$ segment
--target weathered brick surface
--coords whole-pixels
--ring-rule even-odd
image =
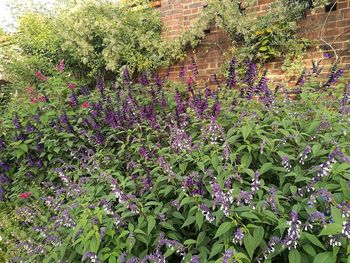
[[[305,18],[298,22],[298,37],[306,37],[312,41],[312,46],[305,57],[304,61],[306,68],[311,68],[312,64],[312,59],[321,60],[323,57],[324,53],[328,52],[332,53],[332,48],[336,50],[342,68],[350,69],[350,0],[337,0],[337,10],[327,13],[324,7],[319,7],[312,13],[308,11]],[[162,75],[168,72],[170,80],[176,81],[180,81],[179,72],[184,64],[187,70],[187,77],[190,77],[190,65],[192,55],[195,59],[200,73],[198,79],[204,82],[209,82],[210,75],[217,72],[222,64],[226,59],[223,54],[230,46],[229,40],[226,34],[217,28],[212,27],[200,46],[193,50],[188,51],[186,60],[168,69],[159,70]],[[204,0],[161,0],[161,6],[159,7],[164,25],[163,37],[169,39],[173,39],[179,36],[183,31],[188,30],[192,23],[194,23],[204,9]],[[269,70],[268,76],[272,81],[281,82],[287,81],[290,79],[282,79],[283,74],[280,61],[271,61],[266,66]],[[259,16],[269,12],[271,4],[274,0],[258,0],[256,5],[247,9],[247,13]],[[335,59],[322,60],[326,71]]]

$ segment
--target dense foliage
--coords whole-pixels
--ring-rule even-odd
[[[123,81],[109,84],[99,77],[95,88],[77,84],[66,71],[62,60],[49,77],[36,71],[36,83],[26,89],[26,93],[13,97],[6,114],[1,119],[0,162],[0,208],[0,261],[8,262],[156,262],[348,262],[350,230],[349,207],[350,192],[349,125],[349,86],[337,82],[343,72],[334,68],[327,82],[319,83],[316,74],[303,74],[297,84],[300,100],[292,100],[287,92],[273,94],[267,86],[268,81],[264,75],[258,77],[253,63],[247,63],[246,72],[236,74],[236,60],[232,59],[228,79],[214,90],[196,86],[195,78],[198,72],[194,63],[192,76],[185,85],[174,85],[156,77],[152,81],[144,73],[139,80],[131,78],[127,69],[123,73]]]

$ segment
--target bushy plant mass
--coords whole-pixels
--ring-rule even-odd
[[[89,87],[75,81],[67,71],[62,60],[49,77],[39,71],[35,73],[36,81],[23,93],[13,97],[5,115],[1,117],[0,164],[0,262],[274,262],[349,262],[350,212],[349,105],[349,86],[337,80],[344,73],[340,70],[333,70],[327,82],[321,86],[316,77],[302,75],[297,84],[300,100],[291,100],[288,93],[274,93],[268,88],[265,74],[258,78],[255,65],[248,62],[246,72],[236,74],[234,58],[230,64],[229,75],[226,83],[220,83],[213,77],[215,89],[197,86],[195,79],[198,71],[194,62],[192,77],[183,84],[174,85],[156,75],[151,80],[145,72],[139,79],[132,78],[126,68],[120,82],[106,83],[99,77],[95,87]]]

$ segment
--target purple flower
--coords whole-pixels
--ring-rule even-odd
[[[215,218],[210,211],[209,207],[205,204],[200,204],[198,207],[199,209],[205,217],[206,220],[210,223],[212,223],[215,219]]]
[[[168,177],[168,181],[172,180],[171,179],[171,178],[175,178],[176,176],[176,175],[173,170],[170,164],[166,162],[165,158],[161,156],[160,156],[158,160],[161,168],[162,168],[164,172]]]
[[[290,162],[289,161],[289,157],[287,156],[283,156],[282,159],[282,165],[287,172],[290,172],[292,167],[291,166]]]
[[[307,159],[309,154],[310,154],[312,150],[311,146],[307,145],[306,145],[302,153],[300,153],[299,158],[300,158],[299,163],[301,163],[303,166],[306,159]]]
[[[323,54],[323,56],[325,59],[329,59],[332,58],[332,54],[327,52]]]
[[[251,61],[246,61],[247,70],[246,77],[244,80],[244,82],[250,86],[254,85],[253,84],[256,73],[256,67],[257,65]]]
[[[6,148],[6,144],[5,141],[0,139],[0,152],[4,150]]]
[[[180,205],[179,201],[175,199],[176,200],[174,200],[171,202],[172,206],[176,208],[177,210],[180,206]]]
[[[349,240],[350,238],[350,221],[348,218],[346,222],[345,220],[343,223],[342,234],[344,234]]]
[[[149,85],[149,81],[147,77],[147,73],[145,72],[144,71],[141,75],[140,79],[139,81],[142,86],[144,86],[144,87]]]
[[[253,194],[259,190],[260,186],[260,182],[259,180],[260,174],[257,170],[254,174],[254,177],[251,185],[251,189]]]
[[[221,110],[221,106],[219,101],[217,100],[216,100],[212,108],[212,111],[211,116],[216,119]]]
[[[82,262],[86,261],[95,262],[93,263],[97,262],[101,262],[98,258],[96,254],[97,253],[91,252],[87,252],[83,255],[82,260]]]
[[[291,221],[288,222],[289,226],[287,234],[283,240],[282,239],[282,244],[286,246],[289,250],[297,248],[298,242],[300,238],[301,230],[301,223],[298,219],[298,214],[297,212],[293,210],[290,215],[291,217]]]
[[[238,206],[242,206],[243,204],[250,205],[252,204],[253,198],[252,193],[247,191],[241,190],[237,198],[237,204]]]
[[[10,184],[12,181],[10,178],[2,173],[0,173],[0,185],[6,184]]]
[[[233,243],[236,244],[242,245],[243,244],[244,234],[245,233],[243,233],[241,228],[238,228],[235,232],[233,238]]]
[[[323,86],[323,88],[328,88],[332,85],[336,83],[341,76],[343,76],[344,72],[344,70],[342,69],[337,69],[337,66],[338,65],[334,64],[331,69],[331,71],[327,81]]]
[[[295,86],[299,87],[303,86],[306,80],[306,69],[304,69],[301,74],[297,81]]]
[[[29,123],[26,125],[26,130],[29,132],[27,133],[31,133],[35,131],[36,130],[34,126]]]
[[[274,236],[272,236],[267,245],[263,250],[262,254],[263,255],[256,260],[259,262],[259,263],[263,261],[263,259],[267,259],[269,255],[275,251],[275,246],[282,240],[278,237]]]
[[[192,256],[190,263],[201,263],[200,260],[199,256],[195,255],[196,256]]]
[[[222,260],[222,263],[230,263],[231,261],[232,256],[233,258],[234,252],[234,251],[229,249],[227,250],[225,250]]]
[[[311,213],[309,217],[309,221],[311,222],[320,221],[324,226],[326,223],[326,219],[325,215],[322,212],[316,211],[312,213]]]
[[[21,125],[17,114],[16,114],[13,120],[13,124],[16,129],[21,129],[22,127],[22,125]]]
[[[78,98],[76,93],[74,92],[73,91],[69,98],[69,102],[72,107],[77,107],[78,105]]]

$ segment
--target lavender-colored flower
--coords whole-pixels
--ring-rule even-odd
[[[333,247],[337,246],[341,246],[340,237],[340,235],[328,235],[329,239],[329,245]]]
[[[69,98],[69,102],[72,107],[77,107],[78,105],[78,98],[76,93],[74,92],[73,91]]]
[[[87,252],[83,255],[82,260],[82,262],[87,261],[93,262],[93,263],[97,262],[101,262],[98,258],[96,254],[97,253],[92,252],[88,251],[90,252]]]
[[[349,240],[350,238],[350,221],[348,218],[348,220],[343,222],[342,234],[344,234]]]
[[[205,97],[206,107],[207,109],[207,98],[211,96],[212,94],[212,93],[209,87],[207,86],[206,86],[205,90],[204,94],[205,92]]]
[[[183,128],[173,127],[171,129],[171,134],[170,138],[171,142],[171,148],[177,152],[191,152],[192,150],[192,137],[186,133],[186,132]]]
[[[241,190],[237,198],[237,204],[238,206],[242,206],[243,204],[250,205],[252,204],[253,198],[252,193],[248,191],[245,191]]]
[[[323,54],[323,56],[325,59],[329,59],[332,58],[332,54],[328,52],[327,52]]]
[[[231,261],[232,256],[233,258],[234,252],[234,251],[230,249],[226,250],[225,251],[222,259],[222,263],[230,263]]]
[[[0,185],[6,184],[10,184],[12,181],[9,177],[2,173],[0,173]]]
[[[291,166],[289,159],[289,157],[287,156],[283,156],[282,159],[282,165],[287,172],[290,172],[292,167]]]
[[[34,126],[29,123],[26,125],[26,129],[28,133],[31,133],[35,131],[36,130]]]
[[[161,222],[166,223],[167,219],[166,215],[165,214],[161,212],[161,213],[158,214],[158,217]]]
[[[206,127],[202,127],[201,129],[203,141],[207,140],[208,142],[209,140],[210,144],[217,144],[219,140],[220,141],[223,141],[224,135],[223,128],[220,126],[219,125],[215,117],[211,117],[211,121],[209,125]]]
[[[180,205],[179,201],[175,199],[176,200],[174,200],[171,202],[172,206],[176,208],[177,209],[179,209]]]
[[[205,217],[206,220],[210,223],[212,223],[215,219],[215,218],[211,212],[209,208],[206,204],[200,204],[198,207],[199,209]]]
[[[192,256],[191,259],[190,263],[200,263],[200,260],[199,256],[195,255],[196,256]]]
[[[306,80],[306,69],[304,69],[301,74],[296,83],[295,86],[299,87],[303,86]]]
[[[164,172],[168,177],[168,181],[172,180],[171,179],[171,178],[175,178],[176,176],[176,175],[172,168],[170,164],[166,162],[165,158],[161,156],[158,160],[161,168],[162,168]]]
[[[218,116],[221,110],[221,106],[219,101],[217,100],[216,100],[212,108],[211,115],[212,117],[216,119]]]
[[[282,240],[282,244],[286,246],[289,250],[294,249],[296,249],[298,242],[300,238],[301,230],[301,223],[298,219],[298,214],[297,212],[293,210],[290,215],[291,217],[291,221],[288,222],[289,226],[288,231],[286,237]]]
[[[84,96],[88,96],[90,93],[90,91],[88,87],[84,86],[79,89],[79,94],[83,95]]]
[[[13,120],[13,124],[16,129],[21,129],[22,127],[21,123],[20,122],[17,114],[16,114]]]
[[[323,88],[328,88],[332,85],[336,83],[339,79],[340,77],[344,75],[344,70],[342,69],[337,69],[337,65],[335,64],[334,64],[331,69],[331,71],[327,81],[323,86]]]
[[[303,166],[306,159],[307,159],[309,154],[310,154],[312,150],[311,146],[307,145],[306,145],[302,153],[300,153],[299,158],[300,158],[299,163],[301,163]]]
[[[259,180],[260,174],[257,170],[254,174],[254,177],[251,185],[251,189],[253,194],[256,192],[260,189],[260,182]]]
[[[242,245],[243,244],[244,234],[245,233],[243,233],[241,228],[238,228],[235,232],[233,236],[233,243],[236,244]]]
[[[259,263],[263,261],[263,259],[267,259],[269,255],[275,251],[275,246],[282,240],[278,237],[274,236],[272,236],[267,245],[264,249],[262,253],[262,256],[257,259],[257,260]]]
[[[246,61],[247,70],[246,77],[244,80],[244,82],[250,86],[252,86],[255,78],[256,72],[256,67],[257,65],[251,61]]]
[[[277,212],[276,197],[276,189],[273,187],[272,187],[268,189],[269,195],[266,200],[267,203],[271,208],[274,212]]]
[[[140,79],[139,81],[142,86],[144,86],[144,87],[149,85],[149,81],[147,75],[146,71],[145,73],[144,71],[141,75]]]
[[[320,221],[323,226],[326,224],[326,218],[324,214],[324,213],[318,211],[314,211],[316,212],[311,213],[309,217],[309,221],[312,222]]]

